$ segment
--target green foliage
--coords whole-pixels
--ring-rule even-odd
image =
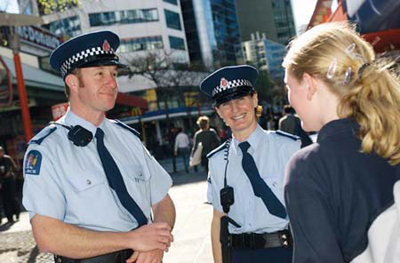
[[[272,92],[274,85],[274,83],[267,72],[263,70],[259,72],[259,76],[255,86],[255,90],[257,91],[259,100],[261,101],[265,101],[271,103],[273,99],[272,96]]]
[[[44,15],[51,14],[64,11],[71,8],[78,7],[80,4],[80,0],[38,0],[38,6],[40,15]]]

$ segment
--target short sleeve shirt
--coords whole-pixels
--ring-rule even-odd
[[[130,231],[138,226],[136,219],[123,207],[116,193],[109,185],[97,150],[95,137],[87,146],[79,147],[73,144],[68,138],[68,129],[57,125],[51,125],[39,133],[32,141],[37,143],[30,143],[25,156],[24,165],[24,174],[25,178],[23,204],[30,214],[31,218],[36,214],[55,218],[66,223],[93,230],[102,231]],[[128,192],[150,221],[151,206],[162,200],[167,194],[172,182],[170,176],[145,148],[138,137],[127,129],[121,127],[109,119],[104,119],[99,127],[105,132],[104,143],[117,165],[121,173]],[[91,132],[94,138],[97,127],[74,114],[70,109],[65,116],[57,122],[70,126],[80,125]]]
[[[230,208],[228,215],[240,225],[240,229],[229,224],[229,232],[234,234],[245,233],[269,233],[284,229],[288,226],[288,219],[283,219],[270,214],[267,209],[261,198],[255,196],[250,181],[242,167],[242,160],[243,154],[238,146],[239,142],[234,138],[229,147],[228,163],[227,168],[227,184],[234,188],[234,196],[235,202]],[[271,189],[277,198],[284,204],[283,186],[284,184],[284,173],[285,167],[289,159],[296,151],[300,149],[300,140],[293,136],[287,135],[283,136],[275,132],[263,130],[259,125],[249,137],[248,140],[251,146],[248,151],[252,156],[255,162],[261,177]],[[212,203],[215,209],[222,213],[223,211],[220,201],[220,191],[224,186],[224,179],[226,164],[225,156],[227,151],[221,150],[209,158],[208,200]]]

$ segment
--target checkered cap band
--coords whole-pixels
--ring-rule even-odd
[[[223,86],[220,85],[214,88],[212,92],[212,95],[213,97],[218,94],[227,90],[235,88],[242,86],[247,86],[252,87],[252,83],[249,80],[245,79],[234,79],[236,80],[228,81],[227,80],[227,85]]]
[[[70,58],[63,62],[60,68],[61,73],[62,77],[65,77],[75,65],[81,62],[84,60],[93,56],[104,55],[113,55],[115,54],[112,48],[108,51],[106,51],[101,47],[92,47],[94,48],[87,49],[80,52],[70,57]]]

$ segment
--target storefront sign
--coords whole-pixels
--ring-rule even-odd
[[[23,27],[18,27],[17,32],[20,35],[21,39],[32,44],[38,45],[49,50],[53,50],[61,44],[61,39],[52,33],[48,31],[38,27],[32,26],[21,26]]]

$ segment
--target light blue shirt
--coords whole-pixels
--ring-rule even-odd
[[[269,233],[281,230],[287,228],[289,221],[275,216],[269,213],[261,198],[255,196],[252,186],[242,167],[242,159],[243,155],[241,149],[237,146],[240,142],[234,139],[230,145],[229,150],[227,173],[227,184],[234,188],[234,203],[230,208],[228,215],[242,227],[238,228],[229,223],[229,232],[233,234],[248,233]],[[300,149],[301,141],[292,136],[288,135],[283,136],[273,131],[265,131],[258,124],[257,127],[247,140],[251,146],[248,151],[254,159],[260,175],[280,201],[284,205],[284,175],[285,167],[289,159],[296,151]],[[223,209],[220,202],[220,191],[224,186],[224,178],[226,163],[225,157],[226,149],[221,149],[209,158],[208,198],[216,210],[223,213]]]
[[[23,191],[23,205],[29,212],[31,218],[36,214],[55,218],[69,224],[88,229],[100,231],[130,231],[138,226],[136,219],[124,208],[115,192],[109,185],[97,150],[95,137],[87,146],[81,147],[75,146],[68,138],[68,129],[53,124],[41,131],[30,143],[25,156],[24,167],[24,173],[25,181]],[[172,182],[170,176],[155,159],[151,156],[138,137],[129,130],[119,126],[112,120],[104,119],[99,127],[105,132],[104,143],[120,170],[128,192],[139,206],[150,222],[151,206],[162,200],[167,194]],[[94,138],[97,127],[69,111],[58,122],[70,126],[79,125],[92,132]],[[31,142],[47,135],[40,144]],[[55,128],[51,134],[48,133]]]

